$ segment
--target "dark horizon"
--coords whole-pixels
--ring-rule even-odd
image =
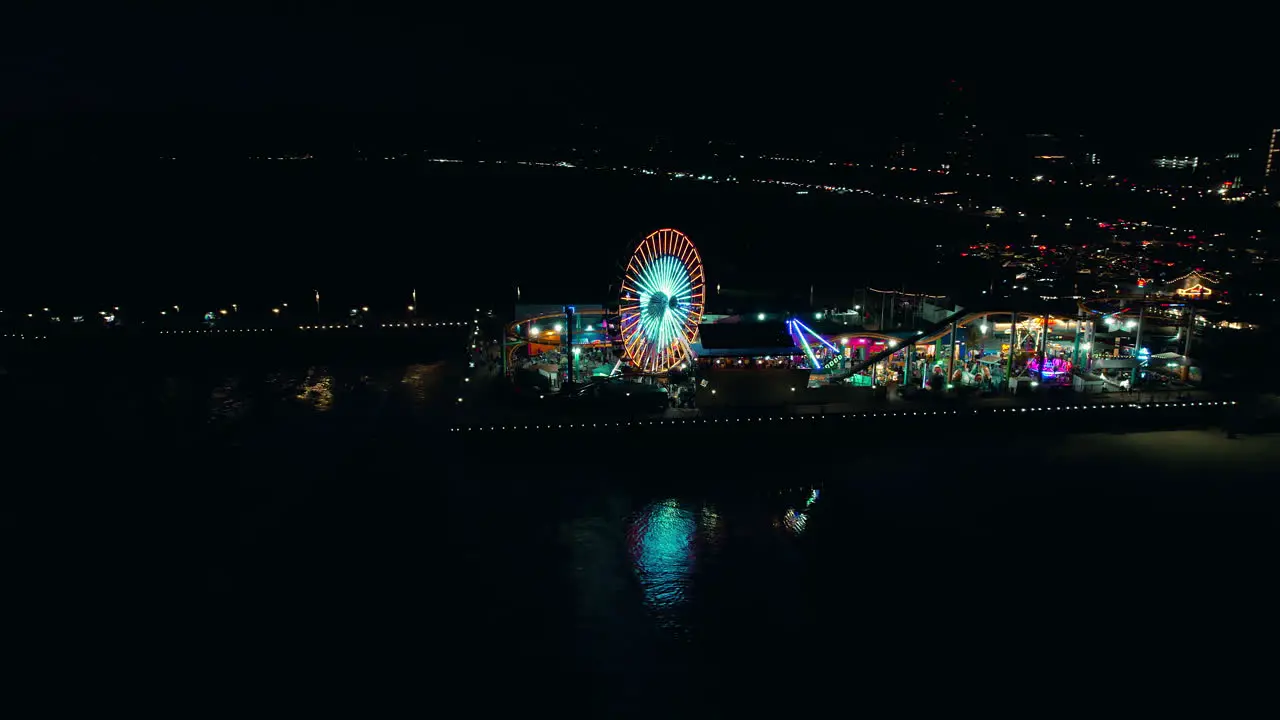
[[[599,113],[576,118],[531,118],[447,116],[407,111],[372,113],[341,111],[234,112],[230,111],[149,112],[114,110],[110,111],[21,113],[0,116],[0,156],[11,162],[52,160],[75,164],[99,159],[149,161],[165,155],[189,159],[239,159],[256,154],[308,153],[328,159],[354,157],[357,152],[473,152],[478,142],[505,149],[510,159],[548,159],[546,154],[560,148],[565,159],[573,159],[567,149],[592,145],[608,147],[634,146],[655,140],[687,147],[710,143],[729,143],[751,151],[843,159],[883,159],[895,143],[928,137],[923,121],[876,129],[864,127],[834,127],[805,133],[777,125],[753,128],[706,121],[676,125],[612,124]],[[1079,137],[1109,165],[1131,171],[1162,155],[1213,157],[1228,152],[1247,152],[1261,160],[1271,129],[1260,123],[1230,138],[1189,130],[1126,134],[1123,130],[1093,133],[1073,127],[1063,129],[1028,125],[1012,129],[1007,123],[979,125],[984,142],[994,145],[1022,142],[1028,135],[1045,132],[1070,139]]]
[[[937,116],[949,81],[965,88],[981,131],[994,138],[1041,132],[1087,135],[1107,153],[1120,148],[1142,153],[1191,154],[1257,147],[1280,122],[1268,94],[1267,66],[1237,52],[1230,70],[1188,73],[1167,65],[1129,60],[1146,55],[1139,43],[1112,52],[1063,52],[1063,48],[991,47],[1002,63],[976,69],[942,46],[933,49],[923,38],[901,44],[861,37],[815,36],[781,30],[675,36],[631,31],[586,32],[570,27],[525,30],[423,23],[418,19],[312,12],[146,16],[112,15],[94,21],[14,24],[0,69],[0,125],[15,143],[25,130],[48,124],[115,132],[129,141],[192,148],[191,134],[217,135],[231,117],[254,140],[277,144],[357,141],[361,132],[386,135],[388,144],[417,145],[439,136],[451,141],[464,140],[469,131],[530,136],[587,125],[627,134],[671,133],[686,138],[725,139],[771,145],[861,146],[918,133]]]

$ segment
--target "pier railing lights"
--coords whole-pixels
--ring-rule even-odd
[[[667,426],[730,423],[779,423],[785,421],[840,421],[870,420],[877,423],[886,421],[880,419],[936,416],[945,419],[961,414],[959,410],[918,411],[867,411],[850,413],[789,415],[751,418],[747,417],[702,418],[592,422],[589,427],[621,428],[635,426]],[[1098,409],[1115,409],[1137,411],[1149,409],[1164,409],[1237,405],[1237,401],[1213,401],[1201,402],[1168,401],[1164,402],[1111,402],[1013,408],[1008,407],[972,409],[974,415],[1005,413],[1021,414],[1029,412],[1036,413],[1083,411]],[[565,424],[495,426],[464,426],[451,428],[451,432],[472,431],[498,431],[572,429],[588,429],[586,422]]]

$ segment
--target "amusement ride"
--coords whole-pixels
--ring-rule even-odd
[[[692,357],[691,343],[695,340],[705,307],[705,276],[700,255],[688,236],[675,229],[661,229],[648,235],[638,244],[627,263],[621,288],[620,321],[624,355],[633,366],[646,373],[659,373],[669,371]]]

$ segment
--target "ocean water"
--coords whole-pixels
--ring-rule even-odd
[[[450,405],[447,363],[318,366],[136,378],[103,375],[88,362],[79,374],[5,386],[7,418],[18,431],[6,451],[5,507],[11,588],[45,643],[40,658],[67,644],[143,652],[155,677],[170,677],[165,657],[193,672],[230,665],[279,678],[392,682],[391,697],[406,693],[415,675],[474,696],[500,677],[510,693],[484,699],[485,708],[547,707],[572,696],[575,716],[630,716],[651,713],[654,700],[677,716],[712,716],[788,699],[790,691],[744,688],[742,678],[761,674],[789,680],[836,672],[869,694],[934,678],[1035,682],[1071,674],[1084,661],[1095,671],[1144,677],[1245,666],[1237,642],[1268,636],[1275,591],[1264,570],[1276,525],[1273,473],[1280,444],[1266,435],[1230,440],[1214,429],[1142,433],[993,434],[959,421],[954,430],[797,441],[793,433],[773,446],[727,434],[549,435],[519,442],[442,432]],[[126,672],[99,660],[99,680]]]

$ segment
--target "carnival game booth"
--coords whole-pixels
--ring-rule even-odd
[[[718,323],[700,325],[698,341],[690,346],[697,360],[696,379],[697,406],[703,409],[769,407],[797,403],[807,385],[810,373],[801,349],[796,347],[784,322],[760,322],[756,323]]]

